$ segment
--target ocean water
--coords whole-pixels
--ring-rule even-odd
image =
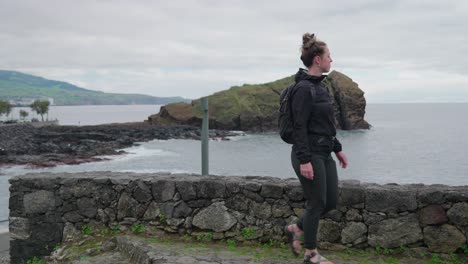
[[[338,169],[340,179],[352,179],[364,182],[405,184],[412,183],[459,185],[468,185],[468,160],[465,155],[468,144],[466,136],[468,131],[468,122],[464,121],[464,116],[468,114],[468,104],[458,103],[456,104],[370,104],[366,109],[366,120],[374,126],[369,130],[339,131],[338,137],[349,160],[349,167],[345,169]],[[72,172],[93,171],[148,172],[201,173],[201,141],[189,140],[156,140],[125,149],[130,154],[119,156],[113,156],[107,161],[32,170],[19,166],[0,169],[0,208],[0,221],[8,217],[8,177],[31,172]],[[290,152],[291,146],[281,141],[275,132],[268,134],[250,134],[234,137],[227,141],[209,141],[210,157],[210,174],[223,175],[245,175],[272,176],[282,178],[296,177],[290,165]],[[105,116],[114,114],[116,106],[102,107],[103,112],[89,116],[88,122],[97,122],[92,120],[95,115],[100,120],[111,120]],[[145,118],[125,121],[140,121]]]

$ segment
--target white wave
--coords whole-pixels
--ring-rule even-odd
[[[124,149],[120,150],[128,153],[127,154],[102,156],[101,157],[110,159],[111,160],[126,160],[136,158],[146,157],[163,156],[180,156],[177,153],[170,151],[159,149],[151,149],[147,148],[144,146],[137,146],[128,148]]]
[[[194,173],[192,172],[187,170],[177,169],[130,169],[128,170],[119,170],[116,172],[131,173],[168,173],[172,174],[187,173]]]

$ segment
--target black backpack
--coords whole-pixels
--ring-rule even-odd
[[[285,142],[289,144],[295,144],[293,136],[294,131],[293,126],[293,119],[291,102],[294,94],[294,88],[297,83],[295,83],[290,85],[281,92],[280,99],[280,103],[278,120],[278,124],[279,132],[281,139]],[[313,87],[311,90],[312,98],[315,99],[315,90]]]
[[[296,83],[290,85],[281,92],[280,99],[280,103],[278,120],[278,124],[279,132],[281,139],[285,142],[289,144],[294,144],[293,135],[293,119],[291,105],[291,100],[293,93],[294,88],[296,85]]]

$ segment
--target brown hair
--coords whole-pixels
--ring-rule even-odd
[[[320,56],[324,54],[325,48],[328,45],[324,42],[316,39],[316,38],[315,34],[305,33],[302,38],[303,38],[303,44],[301,48],[301,57],[300,57],[303,63],[306,67],[308,67],[312,66],[314,57],[316,56]]]

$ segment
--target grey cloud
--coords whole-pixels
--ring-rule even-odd
[[[468,65],[466,38],[464,30],[468,24],[468,4],[460,1],[389,1],[296,1],[292,2],[274,1],[74,1],[46,0],[42,1],[0,1],[0,69],[26,69],[31,73],[41,73],[45,77],[86,84],[92,89],[121,92],[128,91],[158,95],[166,94],[197,97],[238,84],[266,82],[266,78],[280,78],[291,74],[300,66],[299,51],[302,34],[307,31],[314,32],[329,44],[336,70],[362,70],[379,69],[383,71],[417,71],[438,70],[453,74],[464,74]],[[184,78],[189,78],[194,87],[186,87]],[[198,79],[193,74],[202,74]],[[389,80],[399,84],[398,80]],[[159,75],[154,75],[154,68]]]

